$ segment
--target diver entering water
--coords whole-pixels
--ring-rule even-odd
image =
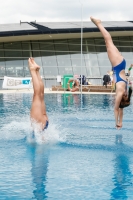
[[[39,72],[40,68],[41,67],[37,65],[33,58],[29,58],[28,62],[29,66],[29,68],[32,78],[34,94],[33,93],[33,98],[30,112],[31,124],[31,126],[33,122],[36,122],[39,126],[39,131],[42,131],[48,128],[49,121],[48,118],[46,111],[46,108],[44,100],[44,85]],[[33,129],[35,128],[32,125]]]

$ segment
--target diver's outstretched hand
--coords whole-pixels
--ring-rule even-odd
[[[115,128],[119,130],[122,128],[122,124],[116,124]]]

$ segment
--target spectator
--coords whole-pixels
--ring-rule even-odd
[[[81,77],[81,74],[79,80],[81,85],[81,80],[82,80],[82,85],[86,85],[87,83],[86,84],[86,79],[85,75],[82,75],[82,79]]]
[[[131,74],[131,70],[133,69],[133,64],[131,64],[128,70],[128,76],[132,75]]]
[[[108,85],[111,81],[110,76],[108,71],[107,74],[103,76],[103,87],[104,85],[107,89],[107,83]]]

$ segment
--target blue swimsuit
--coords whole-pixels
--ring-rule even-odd
[[[119,76],[121,75],[119,75],[122,70],[125,70],[126,64],[126,62],[124,58],[123,60],[120,64],[113,68],[113,70],[115,81],[116,83],[122,81],[126,83],[126,88],[127,86],[127,81],[126,81]]]
[[[49,123],[46,119],[46,124],[42,131],[43,131],[48,128]],[[35,137],[34,129],[31,134],[31,138],[34,139]]]
[[[46,124],[44,128],[43,127],[43,131],[48,128],[49,123],[46,119]]]

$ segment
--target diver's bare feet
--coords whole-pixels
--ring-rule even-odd
[[[91,21],[97,26],[100,22],[101,24],[101,20],[100,19],[96,19],[92,17],[90,17]]]
[[[35,59],[31,57],[31,61],[33,65],[38,69],[36,70],[40,70],[40,66],[36,65],[38,64],[33,60]]]
[[[35,62],[34,64],[34,59],[33,58],[29,58],[28,61],[30,71],[36,71],[40,69],[40,68]]]

